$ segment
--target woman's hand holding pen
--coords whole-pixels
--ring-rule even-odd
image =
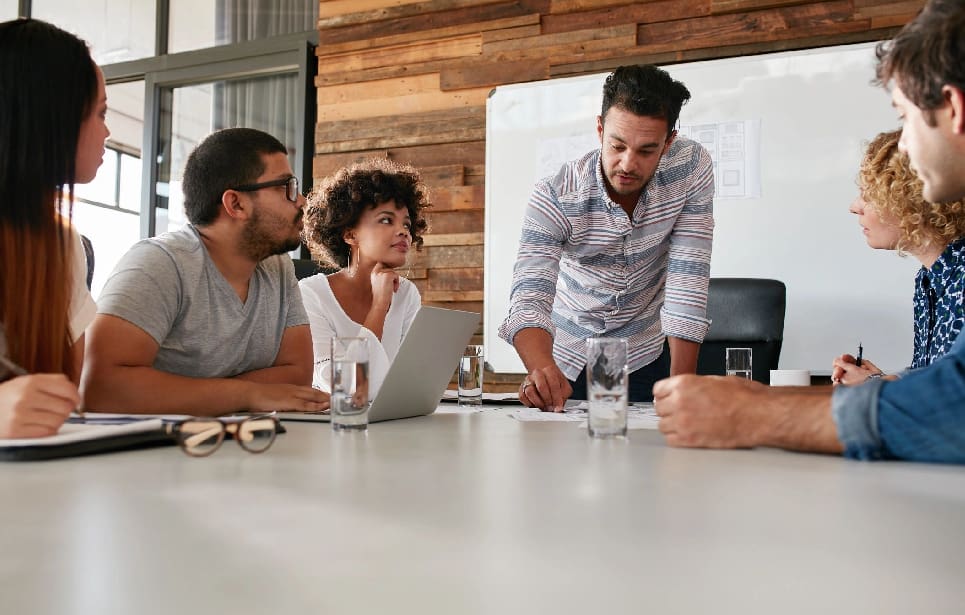
[[[849,385],[854,385],[862,383],[872,376],[884,373],[875,364],[863,357],[859,366],[857,358],[849,354],[845,354],[838,357],[833,360],[833,368],[831,380],[834,385],[840,384]]]
[[[48,436],[56,433],[69,416],[80,404],[80,396],[76,387],[64,374],[36,374],[16,377],[0,384],[0,438],[28,438]]]

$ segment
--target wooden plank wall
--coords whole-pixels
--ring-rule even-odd
[[[369,156],[387,156],[420,168],[432,193],[431,232],[421,253],[414,257],[408,276],[420,287],[425,303],[482,312],[485,148],[485,101],[493,86],[608,71],[622,64],[643,63],[663,64],[875,40],[889,37],[916,14],[925,0],[655,0],[631,2],[624,0],[320,0],[314,177],[316,182],[344,164]]]

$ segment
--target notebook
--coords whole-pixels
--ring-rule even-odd
[[[435,411],[446,388],[457,368],[464,349],[481,321],[478,313],[423,306],[417,314],[369,410],[369,423],[427,415]],[[278,412],[277,416],[284,420],[309,421],[330,421],[330,415],[317,413]]]

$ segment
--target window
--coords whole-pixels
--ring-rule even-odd
[[[8,21],[17,18],[19,14],[19,0],[0,0],[0,21]]]
[[[75,199],[73,221],[78,230],[89,238],[95,251],[95,263],[92,293],[96,299],[108,276],[121,257],[140,237],[140,220],[142,181],[142,155],[144,92],[144,81],[107,85],[108,108],[107,123],[111,131],[103,161],[93,182],[75,187]]]
[[[155,0],[85,0],[81,2],[74,0],[31,0],[31,16],[56,24],[84,39],[90,45],[92,54],[96,62],[101,65],[149,57],[155,54],[156,7]]]
[[[90,238],[97,254],[93,287],[95,297],[117,261],[136,240],[177,227],[184,219],[179,179],[188,153],[209,131],[228,126],[244,126],[266,130],[288,145],[294,171],[305,185],[311,185],[312,132],[315,108],[312,104],[318,0],[49,0],[31,0],[29,13],[77,34],[88,42],[108,84],[108,127],[112,132],[104,162],[94,183],[76,187],[74,219],[79,230]],[[0,0],[0,12],[8,6],[15,15],[18,1]]]
[[[223,128],[240,126],[259,129],[275,136],[288,147],[293,169],[297,169],[300,142],[298,132],[299,97],[304,98],[295,73],[254,78],[215,82],[165,89],[171,105],[162,104],[162,131],[160,135],[156,192],[159,196],[155,232],[159,233],[179,227],[186,221],[183,209],[183,198],[180,186],[181,175],[188,156],[201,140],[211,132]]]
[[[170,0],[170,12],[168,50],[172,53],[228,44],[270,38],[274,36],[315,30],[319,5],[317,0]]]

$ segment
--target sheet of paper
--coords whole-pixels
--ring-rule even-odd
[[[491,393],[483,392],[483,404],[518,404],[520,403],[516,392],[502,393]],[[447,390],[443,392],[442,401],[447,402],[454,402],[458,401],[458,394],[456,390]]]
[[[97,439],[159,430],[163,426],[163,421],[159,417],[120,424],[97,424],[65,423],[56,435],[40,438],[12,439],[0,441],[0,446],[7,448],[31,446],[54,446]]]
[[[564,412],[560,413],[546,412],[533,408],[524,408],[512,411],[509,416],[519,421],[546,422],[573,422],[582,427],[586,428],[588,402],[568,402]],[[652,403],[632,403],[628,409],[628,429],[647,429],[656,430],[659,423],[659,418],[656,414]]]

